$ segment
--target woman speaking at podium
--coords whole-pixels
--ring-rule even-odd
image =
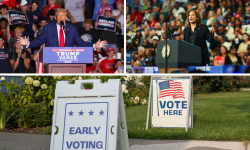
[[[194,10],[190,10],[187,14],[188,14],[188,22],[187,26],[184,30],[184,41],[188,42],[201,48],[201,59],[202,61],[201,66],[205,66],[210,63],[209,54],[206,42],[206,40],[211,43],[214,39],[214,30],[213,25],[211,31],[209,31],[208,27],[202,23],[202,20],[200,15],[199,12],[198,12]]]

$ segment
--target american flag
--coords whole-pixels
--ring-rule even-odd
[[[159,98],[161,98],[169,96],[173,96],[173,99],[181,98],[185,98],[182,86],[182,83],[180,82],[174,82],[174,80],[168,80],[170,81],[165,81],[158,83],[159,85],[160,91]]]

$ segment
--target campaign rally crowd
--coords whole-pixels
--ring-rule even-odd
[[[95,43],[100,40],[105,41],[109,44],[102,48],[96,48],[96,52],[93,55],[93,64],[86,64],[86,73],[123,73],[124,37],[123,39],[124,31],[124,4],[123,0],[2,0],[0,3],[0,59],[0,73],[44,73],[44,64],[39,61],[40,50],[47,45],[43,44],[40,47],[32,48],[21,44],[20,38],[27,39],[31,41],[39,37],[43,31],[43,27],[49,24],[56,23],[55,16],[56,18],[56,10],[62,8],[66,9],[67,19],[66,23],[72,24],[76,28],[79,35],[84,42]],[[98,19],[99,15],[116,19],[116,27],[114,32],[106,30],[99,30],[96,28],[99,24]],[[25,13],[29,23],[18,23],[12,24],[14,19],[8,15],[13,11]]]
[[[190,10],[197,10],[201,16],[203,24],[207,25],[210,29],[213,26],[215,30],[214,35],[215,40],[211,43],[207,42],[210,58],[210,66],[227,65],[231,64],[236,65],[250,65],[250,37],[249,39],[250,31],[250,0],[175,0],[127,0],[126,7],[126,48],[127,52],[131,53],[131,58],[130,67],[152,66],[156,66],[155,61],[157,50],[157,45],[158,41],[164,41],[166,38],[166,30],[167,34],[178,26],[178,30],[174,32],[173,37],[167,36],[167,39],[178,40],[183,40],[183,33],[188,21],[188,17],[186,13]]]

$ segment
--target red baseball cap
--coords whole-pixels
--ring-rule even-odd
[[[108,47],[107,51],[110,52],[111,51],[115,51],[113,47]]]
[[[124,1],[122,0],[116,0],[115,3],[119,2],[123,4],[124,4]]]
[[[111,11],[112,13],[112,8],[108,7],[104,10],[107,11]]]

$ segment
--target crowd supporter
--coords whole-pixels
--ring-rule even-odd
[[[136,47],[140,46],[143,39],[142,38],[142,34],[140,29],[138,29],[137,28],[136,33],[135,37],[131,40],[133,41],[133,45]]]
[[[0,53],[6,53],[0,56],[4,56],[11,67],[11,63],[15,64],[15,73],[43,73],[44,71],[43,64],[39,62],[39,53],[41,53],[41,49],[47,46],[40,42],[38,47],[30,48],[26,44],[26,38],[28,43],[34,39],[38,39],[46,25],[53,23],[57,23],[56,18],[56,10],[59,8],[65,8],[67,12],[67,19],[66,23],[74,25],[77,29],[78,34],[82,37],[83,40],[93,44],[99,41],[106,41],[110,44],[115,44],[112,57],[112,61],[119,60],[116,65],[110,65],[108,73],[114,73],[116,70],[119,74],[121,72],[117,70],[118,66],[123,66],[123,58],[119,58],[124,56],[124,37],[123,39],[124,31],[124,12],[123,8],[124,4],[124,0],[94,0],[96,1],[84,0],[4,0],[0,5]],[[101,69],[100,64],[105,63],[106,59],[111,59],[107,54],[109,53],[107,49],[98,47],[93,55],[95,57],[93,60],[93,64],[87,64],[87,73],[102,73],[108,70],[104,66],[104,70]],[[96,29],[95,25],[99,16],[104,16],[116,19],[116,32]],[[25,13],[28,19],[29,23],[25,24],[26,23],[11,24],[14,18],[9,18],[9,10],[22,12]],[[5,67],[0,67],[0,72],[13,72]],[[2,50],[1,43],[1,36],[3,36],[4,42],[3,41],[4,50]],[[7,54],[9,57],[11,52],[15,57],[11,59],[7,58]],[[22,45],[15,43],[17,39],[21,40]],[[90,71],[88,66],[94,66],[94,70]],[[134,24],[135,30],[136,30],[139,24]],[[132,26],[134,22],[131,22]],[[118,54],[122,52],[122,55]],[[134,10],[131,6],[130,8]],[[25,44],[22,42],[25,41]]]
[[[94,43],[98,41],[100,37],[98,32],[95,28],[91,28],[92,26],[92,21],[91,19],[88,19],[84,20],[84,28],[80,28],[78,31],[79,35],[81,36],[85,35],[89,35],[89,41],[90,43]]]
[[[56,23],[55,16],[55,10],[54,9],[50,9],[48,12],[47,16],[46,16],[48,24],[49,23]]]
[[[156,19],[155,21],[155,16],[150,16],[149,19],[149,24],[148,24],[150,28],[153,28],[158,21]]]
[[[21,44],[19,40],[18,42],[17,38],[14,43],[14,46],[15,50],[11,52],[9,58],[10,64],[14,70],[15,73],[30,73],[29,67],[30,69],[31,56],[29,51],[25,50],[22,49],[22,45]]]
[[[34,36],[34,38],[38,38],[36,37],[40,36],[41,33],[44,26],[48,24],[47,19],[44,17],[42,17],[39,21],[39,26],[41,27],[36,30],[38,31],[35,31]]]
[[[105,73],[114,73],[114,64],[116,59],[114,59],[115,51],[116,50],[112,47],[108,47],[107,52],[107,58],[101,61],[103,62],[100,63],[100,67],[104,74]]]
[[[157,52],[157,45],[158,41],[164,41],[166,38],[166,31],[168,32],[175,27],[179,29],[174,33],[173,40],[184,40],[183,32],[188,23],[188,17],[186,13],[191,10],[197,10],[201,17],[203,24],[207,25],[209,30],[214,29],[214,38],[216,42],[212,44],[207,41],[208,48],[210,55],[210,63],[207,65],[213,66],[214,64],[219,65],[224,65],[225,60],[218,64],[218,59],[223,60],[228,52],[228,57],[233,56],[233,50],[230,49],[231,46],[235,47],[236,52],[235,57],[240,58],[239,62],[245,63],[249,55],[247,53],[247,48],[249,44],[250,28],[250,1],[236,0],[205,0],[199,1],[191,0],[186,2],[182,2],[171,0],[145,0],[147,1],[139,0],[134,1],[132,0],[127,0],[126,7],[127,20],[126,24],[128,39],[125,41],[128,46],[128,52],[132,53],[137,50],[141,46],[145,48],[145,52],[148,51],[147,48],[151,51],[152,56],[154,60]],[[135,13],[142,15],[142,22],[140,23],[134,18],[130,15]],[[138,43],[134,44],[133,41],[135,39],[140,40],[139,35],[143,35],[139,45]],[[226,47],[227,51],[220,51],[220,46]],[[141,58],[133,57],[133,62],[135,62]],[[137,24],[136,29],[132,26],[135,20]],[[169,35],[166,39],[170,39]],[[235,63],[238,65],[242,63]],[[160,29],[158,28],[160,23]],[[152,65],[156,65],[153,62]]]
[[[8,19],[9,17],[8,12],[7,14],[8,10],[8,6],[4,4],[0,6],[0,10],[1,14],[0,13],[0,18],[3,18],[1,17]]]
[[[134,11],[135,12],[131,13],[132,21],[139,23],[143,22],[142,21],[142,15],[140,11],[139,13],[138,7],[134,7]]]
[[[124,72],[123,66],[124,68],[123,61],[120,59],[116,59],[114,65],[114,72],[115,74],[122,73]]]
[[[86,72],[89,73],[97,73],[95,74],[99,73],[103,73],[103,72],[100,67],[99,62],[99,56],[97,55],[93,55],[93,64],[88,64],[88,66],[86,68]]]
[[[43,17],[47,16],[47,14],[50,9],[56,9],[60,7],[56,4],[56,0],[48,0],[48,5],[44,8],[43,13]]]
[[[126,17],[126,26],[127,30],[132,30],[133,28],[133,21],[131,19],[131,14],[127,14]]]
[[[64,0],[65,4],[65,9],[67,9],[67,13],[68,17],[67,22],[69,22],[70,21],[75,27],[76,25],[77,30],[81,29],[83,27],[83,23],[85,19],[85,12],[86,8],[85,4],[83,0]]]
[[[38,9],[39,5],[38,1],[37,0],[33,0],[31,3],[31,8],[30,15],[33,17],[34,23],[37,27],[39,23],[39,21],[42,17],[42,12]]]
[[[37,3],[39,11],[42,12],[43,12],[43,11],[46,6],[47,2],[47,0],[37,0],[38,4]],[[32,4],[33,0],[28,0],[28,3],[31,4]],[[19,0],[16,0],[17,2]],[[15,1],[13,0],[10,1]]]
[[[1,34],[0,36],[0,65],[1,63],[0,68],[0,73],[11,73],[12,71],[9,60],[9,49],[5,46],[3,45],[4,41],[4,38]]]
[[[249,34],[245,33],[242,35],[242,40],[241,45],[240,43],[237,53],[238,51],[238,53],[242,51],[242,52],[246,53],[247,51],[247,47],[250,43],[250,39]]]
[[[209,53],[210,57],[210,65],[213,65],[214,64],[214,60],[219,54],[220,49],[221,45],[221,44],[218,40],[214,40],[210,45],[210,49],[211,48],[209,51],[210,55]]]
[[[116,34],[117,33],[121,34],[122,30],[121,32],[121,25],[122,24],[118,23],[116,25],[116,32],[112,32],[104,30],[100,30],[99,33],[101,41],[102,40],[106,40],[108,43],[115,44],[117,43],[117,39]],[[109,7],[105,9],[105,14],[103,14],[107,17],[111,17],[112,13],[112,9]],[[95,26],[98,26],[99,24],[100,23],[96,21],[95,24]],[[111,38],[106,38],[108,37],[113,37]]]
[[[103,15],[104,15],[104,12],[105,14],[107,8],[111,8],[112,11],[114,9],[113,6],[115,0],[95,0],[94,12],[93,15],[92,19],[95,21],[97,20],[98,16]]]
[[[241,59],[236,52],[236,48],[235,45],[232,45],[230,48],[228,55],[225,57],[225,65],[243,65],[242,61],[241,60]]]
[[[224,65],[225,63],[225,58],[228,54],[228,51],[226,47],[225,46],[221,46],[219,53],[219,54],[214,60],[214,66]]]
[[[36,31],[35,20],[31,12],[30,10],[29,12],[29,3],[28,5],[27,1],[22,1],[21,6],[20,4],[21,10],[21,12],[26,14],[29,21],[29,24],[22,24],[21,27],[23,31],[23,36],[28,36],[26,37],[30,40],[33,40],[34,38],[34,30]]]
[[[0,20],[0,35],[3,35],[4,37],[4,41],[3,45],[6,46],[7,46],[7,30],[8,20],[6,18],[2,17]],[[13,31],[10,31],[10,33],[13,37]]]
[[[122,53],[124,54],[124,1],[122,0],[118,0],[114,3],[116,3],[116,9],[112,11],[112,16],[117,19],[117,20],[120,24],[121,32],[122,30],[121,34],[117,33],[116,32],[117,36],[117,47],[118,45],[117,49],[119,47]]]

